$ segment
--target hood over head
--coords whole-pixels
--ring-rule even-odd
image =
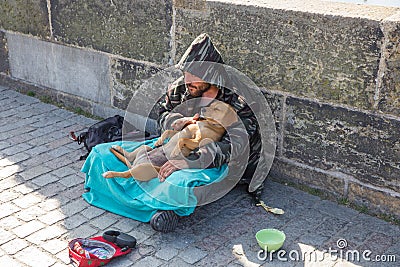
[[[222,65],[220,64],[225,64],[220,53],[211,41],[210,37],[205,33],[203,33],[196,38],[189,47],[184,54],[179,62],[176,67],[185,72],[188,72],[198,77],[207,82],[215,85],[221,88],[224,87],[226,74]]]

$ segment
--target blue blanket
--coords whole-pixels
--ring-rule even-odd
[[[83,198],[89,203],[98,207],[120,215],[144,222],[149,222],[154,213],[158,210],[172,210],[180,216],[186,216],[192,214],[198,201],[193,193],[193,188],[197,186],[203,185],[222,180],[228,174],[228,167],[225,165],[220,168],[214,168],[202,170],[198,169],[190,169],[180,170],[173,173],[162,184],[157,178],[146,182],[139,182],[131,178],[127,179],[119,178],[106,179],[102,177],[102,173],[110,170],[119,171],[124,171],[128,169],[126,165],[119,161],[108,149],[113,145],[119,145],[128,151],[132,151],[143,144],[153,147],[156,139],[143,142],[117,142],[100,144],[93,148],[81,169],[86,175],[84,188],[90,191],[83,194]]]

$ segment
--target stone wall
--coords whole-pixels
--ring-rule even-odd
[[[276,157],[271,172],[272,178],[303,184],[320,189],[338,198],[347,198],[355,203],[368,206],[374,211],[394,214],[400,217],[400,67],[400,9],[396,8],[324,2],[316,0],[256,0],[252,1],[236,0],[136,0],[132,1],[114,0],[110,1],[90,0],[81,1],[51,0],[8,0],[0,3],[0,84],[13,86],[22,91],[33,91],[40,95],[46,95],[68,106],[78,106],[91,113],[105,117],[118,113],[122,114],[143,79],[177,62],[187,47],[199,33],[208,32],[227,63],[246,74],[262,88],[275,116],[278,136]]]

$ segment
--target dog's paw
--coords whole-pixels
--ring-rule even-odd
[[[163,145],[163,141],[159,138],[155,143],[154,146],[158,147],[159,146]]]
[[[106,172],[101,175],[105,178],[112,178],[113,177],[111,172],[109,171]]]

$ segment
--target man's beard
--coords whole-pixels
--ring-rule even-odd
[[[201,96],[211,88],[211,84],[207,83],[204,87],[199,88],[191,87],[192,88],[195,90],[193,91],[190,90],[190,86],[186,84],[186,87],[190,94],[194,97],[199,97]]]

